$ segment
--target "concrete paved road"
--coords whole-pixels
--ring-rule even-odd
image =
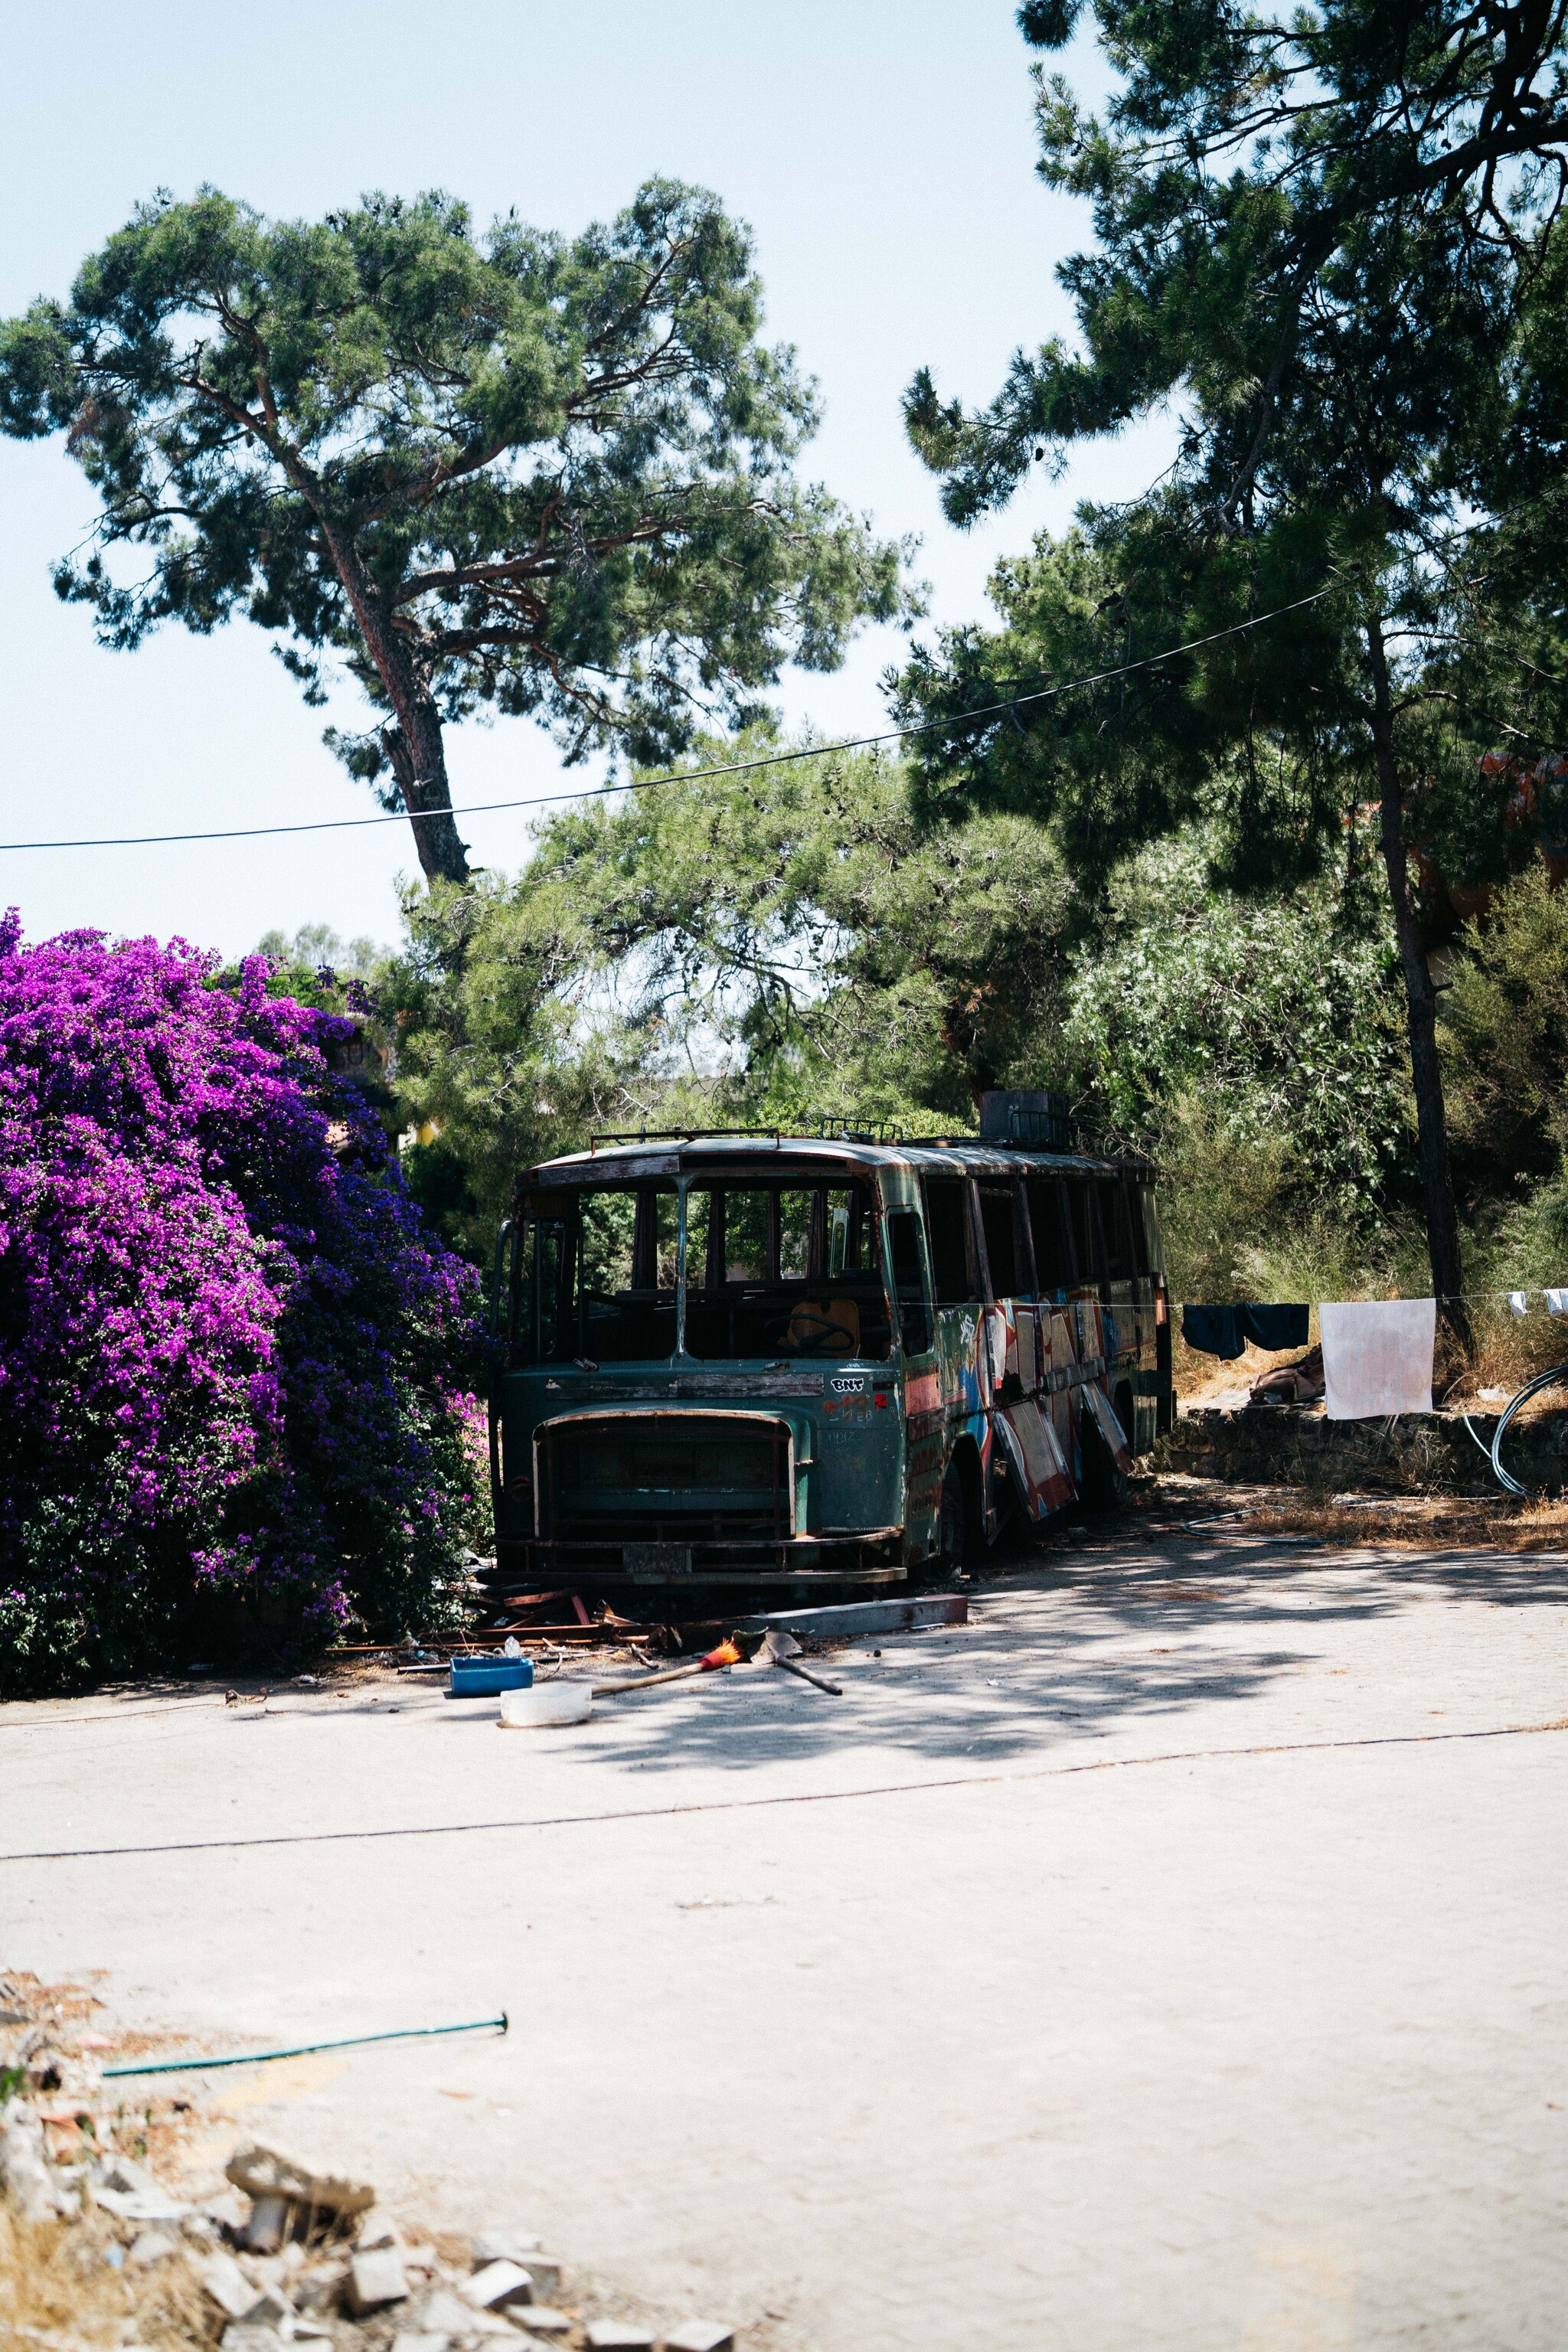
[[[115,2021],[195,2034],[209,2051],[510,2011],[510,2038],[404,2045],[202,2079],[235,2124],[373,2175],[410,2214],[461,2229],[510,2218],[540,2227],[607,2309],[732,2317],[773,2352],[1131,2347],[1560,2347],[1567,2334],[1564,1831],[1568,1748],[1568,1562],[1557,1559],[1314,1551],[1273,1542],[1125,1535],[1056,1555],[981,1591],[968,1629],[855,1645],[837,1702],[765,1668],[616,1705],[573,1732],[500,1733],[493,1703],[288,1692],[262,1717],[190,1697],[0,1708],[0,1849],[112,1849],[93,1858],[0,1863],[0,1959],[53,1979],[93,1969]],[[500,1820],[516,1826],[423,1837],[356,1833]]]

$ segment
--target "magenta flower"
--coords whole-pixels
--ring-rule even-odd
[[[268,967],[251,959],[233,991],[216,984],[216,961],[188,947],[74,933],[28,948],[13,910],[0,930],[0,1693],[65,1686],[105,1674],[180,1665],[193,1643],[207,1656],[268,1656],[329,1634],[353,1611],[380,1632],[436,1622],[480,1502],[467,1399],[478,1359],[477,1279],[424,1225],[381,1130],[356,1089],[327,1069],[322,1048],[344,1024],[268,992]]]

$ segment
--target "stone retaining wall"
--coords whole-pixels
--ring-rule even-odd
[[[1331,1422],[1319,1413],[1261,1406],[1229,1412],[1207,1409],[1184,1414],[1151,1458],[1152,1465],[1213,1478],[1300,1486],[1328,1492],[1438,1493],[1481,1496],[1500,1491],[1488,1461],[1457,1412],[1404,1416],[1392,1422]],[[1502,1449],[1505,1465],[1528,1486],[1568,1487],[1568,1392],[1563,1391],[1561,1410],[1548,1411],[1531,1422],[1511,1423]],[[1499,1419],[1495,1411],[1470,1413],[1471,1425],[1489,1451]]]

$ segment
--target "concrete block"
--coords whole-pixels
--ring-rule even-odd
[[[200,2215],[220,2228],[226,2228],[237,2233],[244,2228],[247,2217],[248,2208],[247,2200],[232,2188],[227,2188],[203,2201],[198,2210]]]
[[[93,2172],[94,2184],[122,2194],[155,2199],[163,2193],[153,2177],[144,2167],[123,2156],[111,2154],[101,2160]]]
[[[571,2332],[574,2323],[570,2314],[553,2306],[535,2303],[519,2308],[517,2315],[519,2323],[531,2337],[553,2340],[564,2337]]]
[[[248,2324],[267,2324],[281,2326],[287,2319],[291,2325],[293,2316],[291,2306],[280,2285],[274,2282],[268,2282],[258,2292],[257,2300],[244,2315]]]
[[[313,2312],[324,2312],[335,2306],[348,2276],[347,2263],[339,2262],[312,2268],[298,2284],[294,2290],[297,2307]]]
[[[416,2329],[462,2339],[484,2335],[515,2338],[516,2331],[508,2320],[492,2312],[469,2306],[447,2287],[436,2287],[421,2299],[409,2315]]]
[[[936,1593],[910,1599],[877,1601],[775,1611],[743,1619],[741,1623],[748,1630],[762,1631],[779,1625],[806,1636],[832,1636],[895,1632],[967,1622],[967,1601],[963,1595]]]
[[[278,2252],[289,2229],[291,2209],[289,2201],[284,2196],[269,2194],[255,2200],[244,2233],[246,2246],[258,2252],[267,2254]]]
[[[254,2145],[237,2151],[226,2167],[226,2179],[256,2200],[274,2194],[321,2211],[354,2217],[370,2210],[376,2200],[374,2187],[316,2171],[262,2146]]]
[[[528,2254],[525,2266],[531,2279],[534,2297],[548,2301],[559,2295],[561,2286],[562,2266],[559,2260],[535,2250]]]
[[[221,2339],[222,2352],[285,2352],[285,2340],[277,2326],[270,2322],[232,2321],[226,2326]]]
[[[243,2320],[262,2299],[261,2291],[241,2270],[232,2255],[218,2252],[200,2265],[198,2276],[204,2290],[230,2320]]]
[[[390,2352],[447,2352],[451,2341],[450,2336],[445,2334],[422,2331],[403,2331],[394,2337]]]
[[[194,2209],[174,2202],[160,2192],[149,2197],[137,2193],[121,2191],[100,2183],[90,2184],[91,2200],[103,2210],[126,2221],[151,2224],[182,2224]]]
[[[477,2271],[494,2261],[511,2261],[525,2268],[529,2266],[530,2258],[541,2246],[542,2242],[538,2235],[521,2230],[497,2229],[479,2232],[473,2241],[471,2253],[472,2266]]]
[[[497,2259],[474,2273],[458,2291],[463,2300],[477,2310],[496,2308],[512,2303],[526,2304],[532,2300],[533,2282],[530,2272],[510,2261]]]
[[[8,2197],[25,2221],[38,2221],[52,2217],[57,2210],[55,2192],[44,2151],[42,2126],[33,2110],[18,2097],[11,2099],[0,2116],[0,2193]]]
[[[374,2209],[363,2217],[355,2236],[356,2251],[371,2251],[386,2247],[395,2248],[401,2243],[396,2226],[389,2215]]]
[[[735,2336],[733,2328],[722,2324],[699,2320],[688,2320],[668,2332],[663,2339],[664,2352],[734,2352]]]
[[[586,2342],[590,2352],[653,2352],[656,2340],[654,2331],[647,2326],[621,2320],[596,2320],[589,2323],[586,2331]]]
[[[150,2267],[179,2251],[178,2241],[164,2231],[147,2229],[140,2232],[128,2250],[127,2260],[132,2265],[139,2268]]]
[[[387,2248],[355,2253],[351,2261],[348,2287],[349,2303],[356,2316],[407,2298],[408,2286],[400,2258],[395,2250]]]

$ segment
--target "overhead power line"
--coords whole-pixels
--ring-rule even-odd
[[[986,706],[835,742],[803,747],[752,759],[561,792],[462,806],[283,824],[148,835],[0,842],[0,853],[171,845],[273,837],[460,817],[526,808],[738,775],[881,745],[974,722],[1151,668],[1184,654],[1252,630],[1311,605],[1337,592],[1337,583],[1285,605],[1114,667],[1008,697]]]

